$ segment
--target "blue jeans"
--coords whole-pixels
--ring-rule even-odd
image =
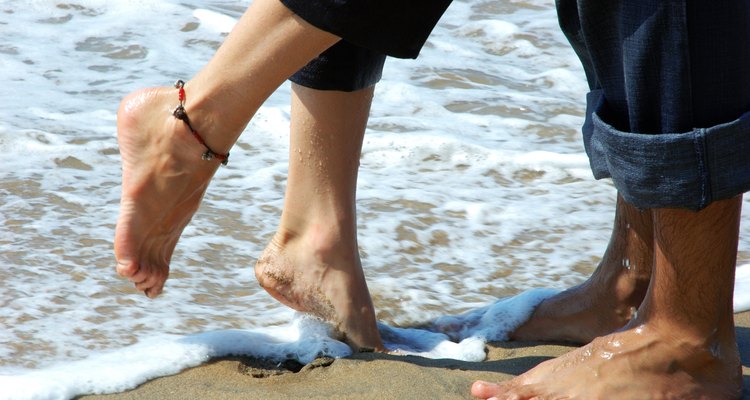
[[[728,2],[655,0],[557,0],[559,23],[583,64],[591,90],[587,97],[586,121],[583,128],[584,142],[595,179],[610,178],[624,199],[639,208],[684,208],[699,210],[716,200],[731,198],[750,189],[750,2],[745,0]]]

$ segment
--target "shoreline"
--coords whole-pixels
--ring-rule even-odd
[[[469,390],[473,380],[503,381],[528,370],[543,361],[561,355],[577,346],[536,342],[494,342],[487,345],[487,359],[482,362],[467,362],[448,359],[430,359],[414,356],[398,356],[379,353],[360,353],[341,359],[320,358],[305,366],[289,362],[280,366],[247,357],[229,357],[219,358],[171,376],[157,378],[126,392],[108,395],[90,395],[78,397],[79,400],[183,399],[202,399],[206,400],[315,398],[324,399],[435,399],[470,399]],[[744,399],[750,400],[750,311],[735,314],[737,337],[743,367]]]

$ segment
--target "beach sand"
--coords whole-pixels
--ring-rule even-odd
[[[395,356],[372,353],[357,354],[343,359],[319,359],[306,366],[294,365],[279,366],[265,365],[258,360],[238,357],[218,359],[175,375],[152,380],[131,391],[112,395],[83,396],[79,399],[92,400],[162,399],[287,399],[291,398],[326,399],[470,399],[469,390],[471,383],[477,379],[492,381],[506,380],[527,370],[541,362],[570,350],[573,346],[526,342],[504,342],[489,344],[487,360],[478,363],[449,360],[435,360],[409,356]],[[743,399],[750,399],[750,312],[735,314],[738,341],[742,358],[745,393]]]

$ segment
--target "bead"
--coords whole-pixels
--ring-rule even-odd
[[[184,101],[186,97],[184,86],[184,81],[180,80],[177,80],[174,85],[178,90],[179,105],[174,110],[172,114],[176,118],[184,122],[194,137],[199,143],[208,148],[208,146],[198,132],[193,128],[191,124],[184,106]],[[201,154],[201,159],[207,161],[216,158],[220,159],[222,165],[228,165],[229,152],[225,155],[215,153],[209,148],[208,150]]]
[[[187,119],[187,115],[185,110],[183,106],[181,105],[180,105],[175,108],[173,115],[174,117],[180,120],[186,121]]]

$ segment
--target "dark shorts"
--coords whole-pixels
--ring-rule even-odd
[[[310,88],[320,90],[354,91],[366,88],[375,84],[380,80],[386,56],[382,53],[352,44],[342,40],[324,52],[290,77],[291,82]]]
[[[640,0],[557,0],[560,24],[583,64],[591,90],[587,97],[586,121],[583,128],[584,144],[596,179],[612,178],[614,185],[628,202],[640,208],[684,208],[699,210],[713,201],[730,198],[750,190],[750,4],[746,1],[733,2]]]
[[[340,37],[353,44],[399,58],[416,58],[432,30],[449,5],[452,0],[280,0],[284,5],[311,25]]]
[[[322,90],[354,91],[368,87],[378,82],[381,76],[386,55],[401,58],[416,58],[430,33],[452,0],[281,0],[281,2],[297,15],[312,25],[341,37],[341,41],[323,53],[291,77],[291,81],[306,87]]]

